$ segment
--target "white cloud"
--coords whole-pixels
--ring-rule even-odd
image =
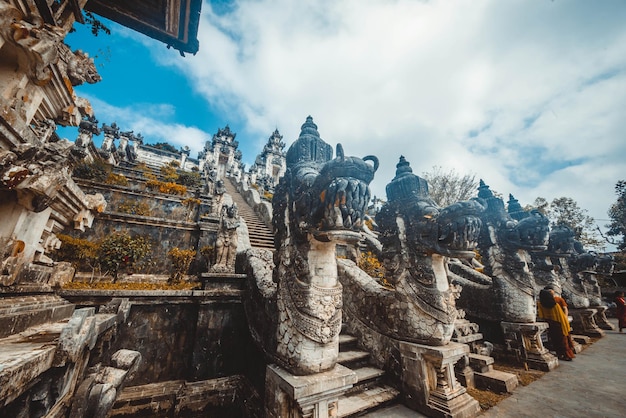
[[[418,175],[436,165],[476,174],[502,194],[513,193],[524,205],[538,197],[570,196],[597,218],[606,218],[606,210],[614,200],[613,185],[624,177],[626,110],[626,5],[619,1],[590,2],[582,1],[428,1],[397,0],[359,1],[240,1],[224,15],[213,14],[210,4],[203,5],[199,34],[200,53],[182,60],[161,59],[161,65],[176,65],[211,104],[242,124],[232,129],[257,140],[241,144],[245,161],[252,161],[271,132],[278,127],[288,144],[295,140],[307,115],[313,115],[323,139],[333,145],[340,141],[349,155],[375,154],[381,159],[381,167],[373,185],[374,193],[384,196],[384,187],[393,176],[399,155],[405,155]]]

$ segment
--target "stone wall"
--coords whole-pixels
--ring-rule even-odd
[[[104,357],[124,347],[131,347],[142,354],[143,361],[134,378],[128,382],[128,387],[172,380],[198,381],[244,373],[255,368],[254,364],[263,364],[263,360],[256,352],[249,334],[243,307],[240,300],[240,290],[217,290],[213,291],[140,291],[68,290],[62,291],[63,297],[80,306],[99,306],[105,304],[114,297],[128,297],[131,303],[131,309],[127,320],[119,326],[114,340],[104,353]]]
[[[126,232],[133,236],[149,237],[152,247],[151,254],[138,264],[134,270],[122,273],[167,274],[171,269],[171,263],[167,253],[174,247],[182,249],[194,249],[198,252],[189,272],[195,274],[207,271],[207,264],[198,250],[205,246],[214,246],[219,219],[211,214],[211,200],[206,197],[201,198],[202,203],[191,211],[182,203],[185,197],[167,195],[137,190],[137,183],[132,182],[127,186],[109,185],[79,179],[78,181],[82,189],[103,194],[108,203],[107,210],[97,216],[92,225],[92,229],[83,233],[70,233],[76,237],[96,241],[108,236],[115,232]],[[142,203],[151,210],[149,216],[124,213],[120,211],[120,205],[125,202]]]

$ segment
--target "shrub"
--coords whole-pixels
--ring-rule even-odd
[[[383,265],[375,254],[370,251],[368,251],[360,255],[358,262],[358,266],[369,275],[378,281],[382,285],[388,287],[393,286],[385,279],[385,269]]]
[[[136,164],[134,168],[137,170],[141,171],[145,174],[144,175],[153,173],[151,168],[147,166],[145,162],[141,162],[137,164]]]
[[[104,182],[107,184],[125,186],[127,186],[129,183],[127,179],[123,174],[109,173],[107,177]]]
[[[60,261],[68,261],[78,270],[85,270],[89,268],[93,271],[96,267],[99,249],[100,245],[99,242],[94,242],[79,238],[75,238],[68,235],[58,234],[57,237],[61,242],[61,247],[54,252],[55,258]]]
[[[165,165],[160,168],[160,172],[164,179],[164,180],[174,182],[178,180],[179,176],[175,167],[170,163],[169,165]]]
[[[176,283],[180,282],[183,277],[187,272],[193,260],[196,255],[196,251],[191,249],[187,250],[182,250],[177,247],[173,247],[168,253],[168,257],[169,256],[172,262],[173,269],[170,275],[170,283]]]
[[[202,203],[202,202],[200,199],[192,197],[183,199],[181,203],[186,206],[192,207],[194,205],[198,205]]]
[[[207,271],[210,269],[211,263],[214,258],[215,249],[214,246],[207,245],[200,248],[200,253],[205,259],[207,266]]]
[[[151,179],[146,182],[147,189],[154,190],[167,194],[178,195],[184,196],[187,192],[187,187],[182,185],[177,184],[172,182],[165,182],[154,179]]]
[[[151,244],[145,237],[131,237],[127,232],[116,232],[104,238],[101,242],[98,253],[98,259],[103,269],[112,275],[115,281],[120,270],[130,270],[141,259],[149,254],[151,250]]]
[[[110,173],[111,173],[112,167],[111,165],[101,160],[97,159],[90,163],[84,163],[79,165],[74,168],[73,172],[73,176],[84,179],[91,180],[99,182],[105,182]]]
[[[186,186],[190,188],[195,188],[200,187],[201,183],[201,175],[197,172],[182,172],[178,174],[178,179],[175,181],[179,184]]]
[[[132,201],[125,200],[120,203],[117,208],[118,212],[137,215],[144,216],[151,216],[151,212],[150,207],[146,202],[142,202]]]

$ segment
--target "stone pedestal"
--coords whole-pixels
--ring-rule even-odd
[[[399,346],[401,355],[402,373],[402,383],[406,404],[411,408],[432,417],[475,417],[480,411],[479,403],[467,393],[465,388],[458,381],[455,376],[454,369],[455,364],[469,353],[468,345],[453,342],[441,347],[430,346],[401,342]]]
[[[266,418],[325,418],[338,416],[338,399],[357,382],[356,372],[338,364],[332,369],[325,372],[300,376],[295,375],[276,365],[272,364],[267,366],[265,386],[265,406]]]
[[[582,334],[591,337],[601,338],[605,335],[604,331],[597,326],[595,319],[597,311],[595,308],[578,308],[576,309],[570,309],[569,313],[572,317],[572,327],[576,332],[578,334]]]
[[[592,306],[597,311],[594,317],[595,322],[598,327],[603,330],[615,330],[615,327],[608,320],[606,316],[607,307],[603,306]]]
[[[541,339],[541,334],[547,330],[548,324],[544,322],[526,323],[521,323],[501,322],[505,340],[506,348],[509,352],[507,354],[516,356],[517,361],[526,363],[531,368],[544,371],[550,371],[558,366],[558,359],[545,348]]]

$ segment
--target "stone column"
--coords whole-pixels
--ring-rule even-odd
[[[558,359],[553,355],[543,345],[541,334],[546,331],[548,327],[548,323],[543,322],[527,323],[522,323],[500,322],[503,329],[506,347],[514,354],[518,361],[527,363],[530,368],[545,371],[550,371],[558,366]]]
[[[303,376],[294,375],[278,366],[272,364],[267,366],[265,386],[265,406],[266,418],[320,418],[339,417],[338,399],[357,382],[357,377],[355,372],[341,365],[337,365],[329,371]]]
[[[466,390],[455,377],[454,368],[455,364],[469,353],[468,345],[452,342],[445,346],[428,346],[405,342],[400,342],[399,348],[401,356],[402,372],[402,384],[406,402],[409,407],[431,417],[455,417],[463,418],[476,416],[480,411],[479,403],[468,394]]]
[[[344,242],[340,233],[333,232],[322,233],[317,237],[310,236],[307,255],[310,283],[305,283],[295,278],[284,280],[280,282],[277,302],[279,317],[277,354],[284,361],[287,368],[298,374],[316,373],[333,368],[337,361],[339,349],[339,335],[341,327],[342,285],[337,281],[336,242]],[[348,233],[351,237],[354,233]]]

